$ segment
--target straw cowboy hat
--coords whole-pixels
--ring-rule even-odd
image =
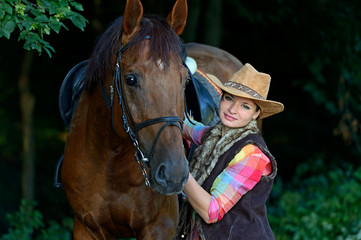
[[[259,116],[259,119],[265,118],[275,114],[283,111],[284,107],[282,103],[266,99],[269,91],[271,78],[269,74],[262,73],[257,71],[254,67],[247,63],[238,71],[239,72],[234,73],[230,80],[224,83],[224,84],[216,77],[214,75],[208,74],[207,75],[218,87],[227,92],[233,95],[253,100],[261,109],[261,112]]]

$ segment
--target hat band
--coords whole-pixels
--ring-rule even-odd
[[[234,88],[252,96],[253,97],[261,100],[265,100],[261,95],[252,89],[242,84],[236,82],[230,81],[228,81],[223,85],[229,87]]]

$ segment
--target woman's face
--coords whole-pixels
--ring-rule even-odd
[[[226,92],[225,91],[220,102],[219,111],[219,116],[221,120],[224,125],[225,132],[232,128],[237,128],[246,126],[252,119],[256,119],[260,113],[260,110],[257,110],[257,106],[252,100],[232,95]]]

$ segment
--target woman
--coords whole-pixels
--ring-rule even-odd
[[[208,76],[223,92],[219,107],[219,116],[221,121],[213,127],[209,127],[198,124],[194,125],[188,121],[185,121],[183,134],[185,138],[200,146],[196,150],[190,165],[190,171],[189,178],[184,188],[186,199],[182,207],[180,219],[174,239],[213,239],[217,240],[226,239],[258,239],[263,240],[275,238],[268,222],[265,203],[270,193],[277,170],[276,161],[269,151],[258,129],[256,119],[261,119],[283,111],[283,103],[267,100],[271,77],[267,74],[259,72],[249,64],[245,64],[239,71],[235,73],[229,81],[223,84],[213,75]]]

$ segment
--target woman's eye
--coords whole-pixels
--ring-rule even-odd
[[[248,110],[250,110],[250,106],[249,106],[245,104],[243,104],[242,107]]]
[[[232,97],[231,97],[227,95],[226,94],[225,99],[228,101],[232,101]]]
[[[125,83],[130,86],[136,86],[137,84],[137,80],[135,76],[133,75],[128,75],[126,76],[125,77]]]

